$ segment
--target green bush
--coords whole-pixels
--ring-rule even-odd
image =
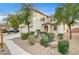
[[[28,39],[29,33],[21,33],[21,37],[23,40]]]
[[[7,30],[3,30],[3,33],[8,33],[8,31]]]
[[[44,35],[46,35],[47,33],[47,32],[40,32],[40,35],[43,39]]]
[[[59,39],[63,39],[63,33],[59,33],[58,36]]]
[[[32,35],[36,32],[31,32],[28,34]]]
[[[58,47],[58,51],[62,54],[67,54],[69,51],[69,42],[65,40],[61,40],[60,42],[59,40]]]
[[[37,35],[39,38],[40,32],[39,28],[37,31],[36,29]]]
[[[42,38],[40,42],[40,44],[44,46],[45,47],[47,47],[49,44],[49,39],[47,35],[45,34]]]
[[[41,38],[42,38],[40,42],[40,44],[46,47],[50,44],[49,43],[53,41],[54,37],[54,33],[41,32]]]
[[[56,34],[52,33],[47,33],[49,40],[49,42],[52,42],[54,38],[54,35]]]
[[[35,37],[33,36],[35,35],[30,35],[29,38],[29,43],[30,45],[34,45],[36,41]]]

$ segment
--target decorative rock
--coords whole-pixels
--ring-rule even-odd
[[[50,45],[52,48],[57,48],[58,46],[58,42],[51,42]]]
[[[54,51],[52,49],[51,54],[54,54]]]

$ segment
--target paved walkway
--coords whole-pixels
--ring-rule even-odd
[[[3,36],[4,41],[11,39],[14,39],[20,37],[20,33],[12,33],[10,34],[4,34],[4,38]]]
[[[11,54],[14,55],[31,55],[31,54],[27,52],[16,44],[11,40],[6,40],[5,42],[7,46],[10,51]]]

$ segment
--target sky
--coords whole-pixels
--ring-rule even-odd
[[[55,13],[55,9],[60,5],[62,4],[56,3],[34,3],[32,4],[34,8],[36,8],[43,13],[47,15],[53,15]],[[3,17],[1,16],[7,15],[5,14],[10,14],[18,12],[21,8],[21,4],[17,3],[0,3],[0,15],[1,15],[0,19],[1,21],[1,17],[3,20]],[[4,15],[2,15],[2,14],[3,14]]]
[[[60,5],[62,4],[56,3],[39,3],[41,4],[36,3],[38,4],[33,4],[33,6],[42,12],[48,15],[53,15],[55,13],[55,9]]]
[[[33,6],[34,7],[41,11],[42,12],[48,14],[46,15],[50,15],[54,14],[56,7],[57,7],[61,4],[57,3],[34,3],[32,4]],[[8,14],[17,12],[21,7],[21,4],[17,3],[0,3],[0,13],[3,14]]]
[[[0,3],[0,14],[8,14],[17,12],[21,7],[21,5],[17,3]]]

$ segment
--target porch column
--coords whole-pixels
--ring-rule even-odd
[[[48,32],[51,32],[51,29],[49,24],[48,27]]]

